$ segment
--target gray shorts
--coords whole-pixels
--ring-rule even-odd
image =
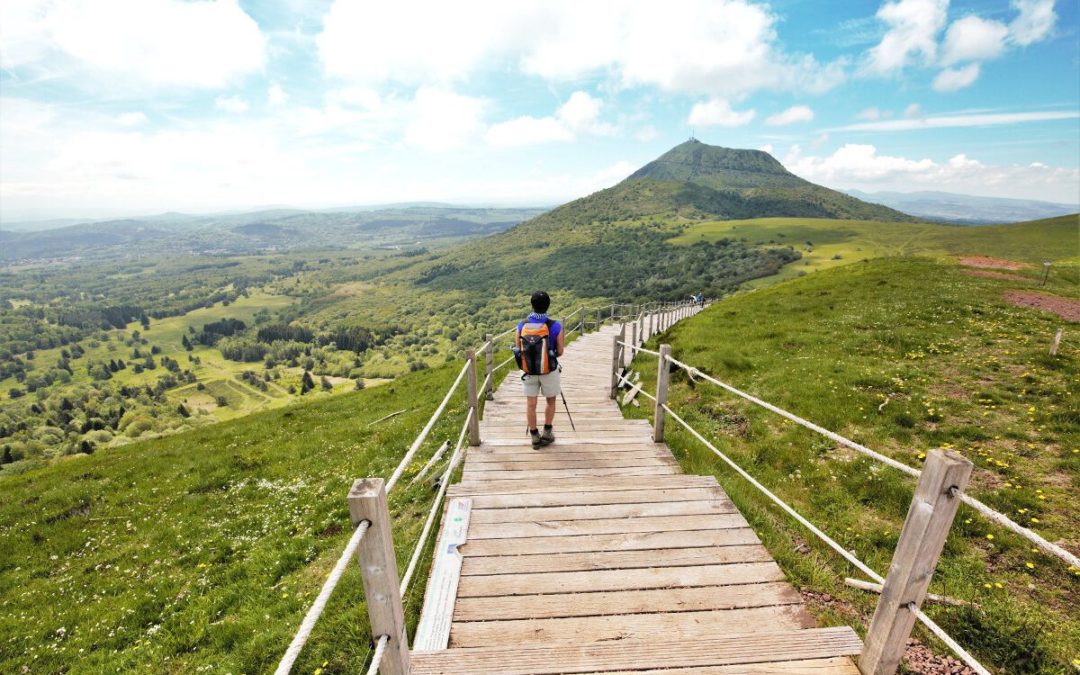
[[[524,392],[527,397],[536,397],[542,395],[546,398],[553,398],[558,396],[560,392],[560,370],[555,371],[542,375],[527,375],[523,378],[524,388]]]

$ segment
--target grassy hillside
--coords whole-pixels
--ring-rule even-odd
[[[1010,305],[1003,296],[1008,289],[1031,289],[1033,281],[979,277],[954,263],[917,259],[883,259],[846,266],[724,299],[663,337],[677,357],[733,385],[916,467],[930,448],[953,448],[976,463],[970,491],[978,498],[1073,551],[1080,551],[1080,414],[1078,326],[1049,313]],[[681,372],[673,376],[672,407],[766,485],[881,573],[887,570],[912,493],[912,480],[706,384],[692,383]],[[1080,572],[1032,549],[1031,545],[962,506],[930,590],[974,603],[964,609],[930,605],[926,611],[997,673],[1070,673],[1080,655],[1080,618],[1074,602],[1080,589]],[[829,622],[867,625],[877,596],[845,587],[841,579],[857,573],[785,515],[672,422],[667,437],[687,472],[715,474],[795,583],[814,592],[814,609]],[[1075,267],[1042,290],[1080,303]],[[1056,359],[1046,353],[1055,330],[1064,324],[1066,339]],[[637,363],[650,389],[655,383],[655,360]]]
[[[762,246],[793,245],[801,254],[801,259],[783,270],[773,281],[794,277],[801,272],[826,269],[865,259],[890,256],[982,255],[1005,258],[1031,264],[1041,270],[1041,261],[1080,262],[1080,216],[1072,215],[1021,223],[979,227],[959,227],[928,223],[889,223],[855,220],[787,218],[763,218],[748,220],[699,222],[688,226],[672,243],[687,245],[731,239]]]
[[[103,672],[268,672],[279,658],[350,533],[345,496],[354,477],[388,476],[448,387],[459,365],[408,375],[387,386],[257,414],[191,432],[70,458],[45,468],[0,479],[0,636],[0,673]],[[357,672],[370,645],[360,575],[354,565],[348,571],[294,672]],[[399,563],[406,564],[433,495],[431,488],[405,484],[390,498]],[[458,433],[464,406],[460,400],[450,407],[425,450]],[[411,622],[417,621],[424,579],[421,575],[406,602]],[[409,412],[373,426],[368,424],[401,408]]]

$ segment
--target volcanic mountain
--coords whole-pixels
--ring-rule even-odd
[[[837,191],[809,182],[790,173],[780,162],[764,151],[726,148],[691,140],[675,147],[655,160],[647,164],[613,187],[574,201],[550,212],[549,216],[564,222],[570,221],[580,224],[599,220],[608,222],[664,214],[680,215],[692,218],[741,219],[765,217],[807,217],[911,222],[917,219],[885,206],[869,203]]]

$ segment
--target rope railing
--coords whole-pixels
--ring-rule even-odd
[[[672,357],[668,357],[669,361],[685,371],[692,377],[699,377],[720,387],[727,391],[822,435],[842,445],[914,477],[921,477],[921,471],[883,455],[868,448],[742,391]],[[1033,543],[1045,552],[1059,558],[1073,567],[1080,568],[1080,558],[1061,547],[1048,541],[1041,536],[963,492],[960,496],[961,501],[993,521]]]
[[[660,353],[656,351],[645,348],[641,346],[637,346],[620,341],[617,343],[622,346],[630,349],[636,352],[646,353],[655,356],[659,357]]]
[[[661,404],[661,408],[730,467],[768,498],[850,563],[879,584],[885,584],[885,579],[853,554],[823,532],[744,470],[703,436],[666,404]],[[971,668],[979,675],[992,675],[976,660],[931,619],[910,602],[908,609],[915,611],[916,618],[936,635],[942,637],[947,646]]]
[[[379,638],[375,648],[375,652],[372,659],[372,662],[367,672],[367,675],[377,675],[379,667],[383,658],[389,639],[389,635],[382,635]]]

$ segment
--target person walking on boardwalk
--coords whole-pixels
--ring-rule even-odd
[[[516,361],[523,373],[522,378],[526,400],[526,420],[533,448],[539,448],[555,441],[553,425],[557,398],[560,393],[560,367],[557,360],[564,352],[564,332],[561,323],[547,317],[551,299],[546,291],[535,291],[531,297],[532,313],[518,324],[513,350]],[[537,424],[537,408],[538,398],[541,394],[546,398],[543,432],[539,431]]]

